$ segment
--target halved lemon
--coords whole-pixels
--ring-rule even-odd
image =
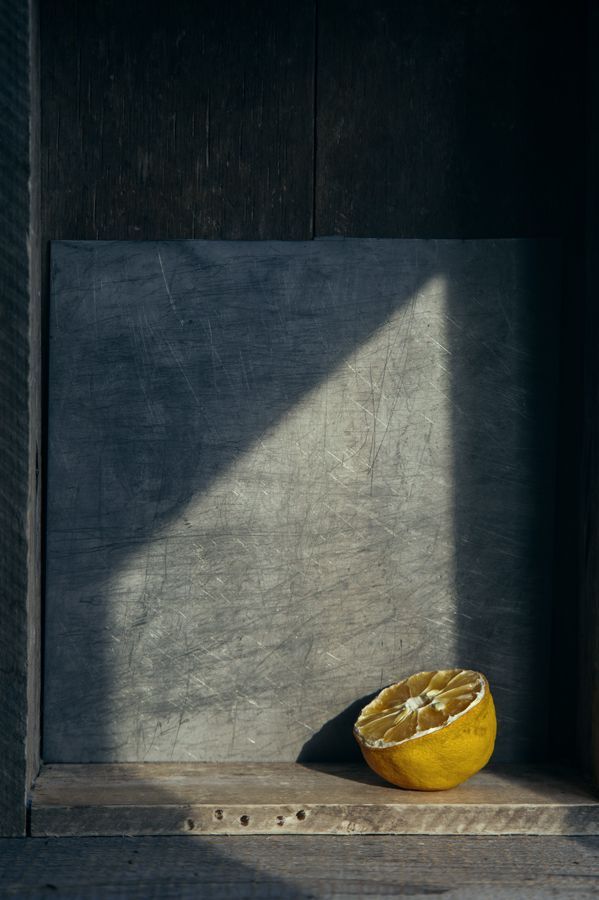
[[[453,787],[475,774],[487,763],[493,752],[497,728],[495,710],[487,679],[479,672],[459,668],[417,673],[382,690],[361,712],[354,726],[354,733],[367,763],[382,778],[400,787],[415,790],[441,790]]]

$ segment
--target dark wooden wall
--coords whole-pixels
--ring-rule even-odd
[[[314,8],[311,2],[226,3],[218,4],[179,0],[173,3],[118,1],[90,3],[80,0],[43,1],[42,24],[45,233],[48,238],[76,236],[94,239],[203,238],[305,238],[311,233],[313,185]]]
[[[331,234],[407,237],[565,236],[580,226],[583,5],[575,3],[557,12],[534,0],[488,3],[481,0],[399,0],[318,0],[208,3],[178,0],[170,4],[132,0],[42,0],[44,238],[76,239],[195,238],[299,239]]]
[[[169,4],[131,0],[41,0],[42,132],[42,232],[44,249],[50,239],[156,239],[160,238],[301,239],[325,235],[420,237],[559,237],[565,242],[564,292],[556,570],[555,661],[575,665],[577,616],[570,598],[576,596],[577,502],[573,482],[578,446],[580,379],[578,357],[581,244],[583,230],[584,5],[580,0],[556,9],[535,0],[488,3],[481,0],[317,0],[211,3],[176,0]],[[564,753],[569,743],[556,728],[555,753]],[[563,692],[556,680],[557,696],[571,704],[572,689]]]

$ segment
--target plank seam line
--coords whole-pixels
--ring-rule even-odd
[[[312,118],[313,119],[312,174],[313,179],[312,192],[311,239],[315,239],[316,233],[317,175],[318,128],[318,61],[319,43],[318,39],[319,23],[319,5],[318,0],[314,0],[314,24],[313,47],[313,95]]]

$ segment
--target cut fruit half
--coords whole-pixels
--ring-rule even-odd
[[[447,789],[460,783],[481,769],[488,761],[493,751],[496,733],[495,709],[487,680],[481,673],[470,670],[450,669],[417,673],[384,689],[361,712],[354,726],[354,734],[368,763],[377,774],[394,784],[408,789],[431,790]]]

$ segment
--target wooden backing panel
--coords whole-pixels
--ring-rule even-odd
[[[43,147],[42,156],[44,242],[51,239],[294,238],[310,238],[312,231],[314,0],[267,0],[259,5],[232,0],[217,4],[185,0],[174,5],[136,0],[51,0],[42,4]]]
[[[316,234],[356,236],[455,237],[563,235],[570,227],[580,203],[580,166],[573,164],[578,158],[582,116],[580,40],[584,21],[584,2],[550,10],[539,0],[483,4],[474,0],[415,2],[320,0],[318,16]]]
[[[364,767],[306,767],[296,764],[259,765],[201,764],[178,766],[166,764],[122,765],[44,766],[33,793],[32,835],[189,834],[281,833],[312,834],[599,834],[599,802],[584,784],[550,772],[510,769],[484,771],[452,791],[429,793],[402,791],[385,784]]]
[[[30,125],[36,102],[36,71],[32,64],[32,14],[27,0],[1,0],[0,5],[0,227],[0,517],[0,596],[1,600],[0,663],[0,834],[11,835],[24,833],[26,792],[37,767],[39,731],[38,675],[39,671],[39,504],[36,462],[39,458],[39,265],[36,257],[39,244],[36,217],[39,198],[36,172],[37,132]]]
[[[165,898],[175,900],[208,896],[214,900],[246,900],[260,898],[299,900],[318,897],[330,900],[345,900],[349,897],[426,897],[441,895],[448,900],[544,900],[548,897],[587,899],[593,897],[599,875],[599,838],[589,837],[488,837],[398,836],[304,837],[281,835],[266,837],[236,837],[72,838],[0,842],[0,896],[47,897],[53,896],[90,897]]]

